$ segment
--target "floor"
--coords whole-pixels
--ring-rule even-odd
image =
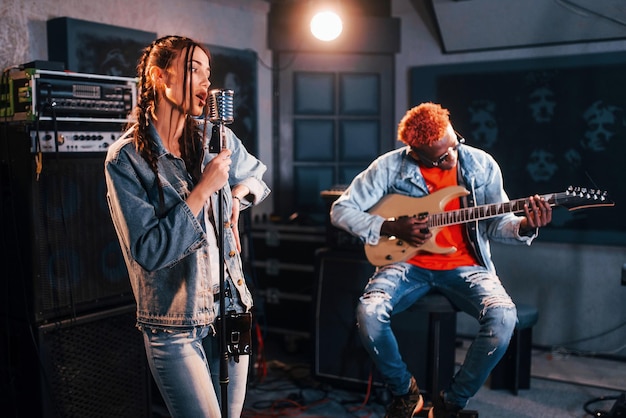
[[[626,361],[616,361],[599,358],[579,356],[569,353],[549,352],[538,350],[533,351],[531,374],[532,372],[533,377],[600,388],[620,390],[626,390]]]
[[[552,353],[536,349],[532,352],[531,387],[514,395],[507,390],[490,390],[486,385],[469,404],[466,418],[503,418],[567,418],[589,418],[595,416],[607,416],[626,390],[626,361],[584,357],[562,353]],[[304,340],[302,350],[292,341],[281,341],[279,337],[268,337],[263,363],[256,367],[250,382],[243,418],[296,417],[383,417],[385,407],[390,397],[384,388],[350,388],[321,381],[311,374],[312,367]],[[467,341],[460,341],[456,350],[457,364],[462,360],[468,345]],[[418,416],[427,416],[425,411]]]
[[[586,418],[599,417],[614,418],[626,416],[626,400],[620,401],[626,392],[626,359],[611,360],[533,349],[531,361],[531,379],[530,388],[520,390],[517,396],[506,390],[492,390],[486,384],[471,401],[463,418]],[[357,386],[326,381],[313,375],[311,344],[307,339],[295,339],[271,333],[265,338],[261,357],[257,356],[251,371],[247,395],[242,418],[270,418],[291,417],[314,418],[326,417],[337,418],[382,418],[390,398],[386,389],[379,387]],[[457,366],[463,358],[469,344],[467,340],[459,340],[456,349],[456,360]],[[162,405],[154,405],[152,418],[170,418]],[[620,415],[610,415],[612,409],[616,409],[619,404],[624,405]],[[426,407],[417,417],[426,417],[430,406],[427,398]]]

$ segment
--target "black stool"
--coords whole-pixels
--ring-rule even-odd
[[[504,356],[492,371],[491,376],[490,389],[508,389],[517,396],[519,389],[530,389],[531,361],[532,339],[532,327],[537,323],[538,317],[538,311],[536,307],[528,304],[516,304],[517,309],[518,321],[516,326],[508,348]]]
[[[455,371],[456,319],[458,310],[442,293],[431,291],[407,309],[412,312],[422,312],[428,314],[428,366],[426,387],[421,389],[426,389],[434,397],[450,383]]]

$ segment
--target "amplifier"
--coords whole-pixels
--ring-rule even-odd
[[[45,153],[64,152],[105,152],[111,144],[119,138],[125,127],[125,123],[109,123],[63,122],[55,126],[49,123],[38,123],[37,126],[28,126],[27,129],[31,142],[31,152],[41,152]]]
[[[50,120],[61,121],[113,122],[127,119],[130,112],[136,103],[137,97],[136,79],[132,78],[27,68],[11,70],[8,74],[3,75],[0,87],[0,118],[9,122],[29,122]]]
[[[333,249],[362,251],[363,247],[363,244],[360,239],[344,230],[336,227],[331,223],[330,216],[332,205],[344,192],[348,186],[346,185],[339,184],[331,187],[330,189],[321,191],[320,196],[324,199],[326,206],[326,211],[327,245]]]

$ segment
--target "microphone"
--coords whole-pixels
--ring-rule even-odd
[[[233,98],[234,94],[233,90],[223,89],[214,89],[209,92],[209,121],[215,124],[231,124],[234,120],[234,111]]]

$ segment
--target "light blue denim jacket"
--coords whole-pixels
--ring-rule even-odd
[[[376,245],[380,238],[380,231],[384,218],[367,212],[373,206],[385,195],[395,193],[415,197],[422,197],[429,193],[417,162],[408,153],[411,147],[402,147],[380,156],[365,170],[356,177],[345,191],[331,206],[331,221],[334,226],[341,228],[360,238],[364,243]],[[464,144],[459,149],[458,169],[460,173],[460,183],[472,193],[463,199],[462,206],[467,207],[508,201],[509,199],[503,188],[502,174],[499,166],[492,156],[481,150]],[[491,259],[489,239],[509,244],[522,243],[529,245],[537,235],[537,231],[530,237],[519,235],[521,217],[511,213],[467,224],[470,241],[481,264],[495,273],[495,267]]]
[[[137,321],[139,326],[166,327],[189,327],[210,325],[214,319],[214,293],[219,292],[219,279],[211,279],[207,239],[205,232],[205,207],[198,217],[194,216],[185,201],[194,185],[185,168],[184,161],[167,152],[156,130],[151,124],[148,131],[158,146],[158,170],[163,188],[164,202],[161,206],[157,183],[153,172],[137,151],[132,141],[132,128],[109,148],[105,162],[105,172],[108,204],[125,260],[137,306]],[[226,129],[225,144],[232,152],[232,163],[229,175],[229,185],[245,184],[251,193],[242,200],[242,209],[257,204],[267,197],[270,191],[262,179],[267,167],[249,153],[230,129]],[[224,227],[224,257],[226,268],[226,281],[237,293],[233,298],[240,301],[248,311],[254,302],[245,282],[240,258],[231,228]],[[225,218],[230,219],[232,200],[230,188],[224,187],[223,213]],[[216,155],[205,152],[203,167]],[[218,193],[212,196],[212,207],[217,208]],[[212,125],[207,125],[207,135],[211,135]],[[219,219],[216,208],[213,219]]]

